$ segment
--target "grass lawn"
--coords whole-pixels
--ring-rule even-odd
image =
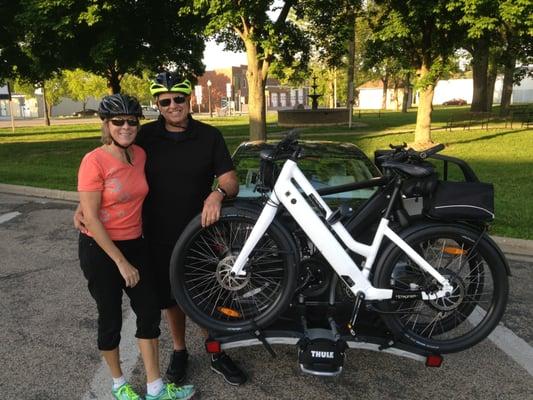
[[[493,228],[493,234],[511,237],[533,239],[533,209],[531,200],[533,196],[533,129],[500,129],[481,130],[477,129],[465,130],[457,128],[451,132],[437,129],[433,133],[434,141],[446,144],[445,154],[461,158],[469,162],[482,181],[494,182],[496,194],[496,221]],[[14,134],[8,129],[0,129],[0,183],[6,183],[75,191],[77,169],[82,156],[88,151],[99,145],[99,124],[95,119],[95,124],[42,127],[18,128]],[[412,131],[417,114],[413,111],[406,114],[386,112],[380,118],[372,114],[353,119],[368,125],[350,130],[346,126],[330,128],[307,128],[302,130],[302,138],[352,142],[362,148],[371,158],[374,150],[387,147],[391,143],[412,142],[413,136]],[[219,118],[201,118],[219,127],[225,136],[231,152],[248,137],[248,121],[246,116]],[[457,107],[434,110],[435,127],[443,126],[451,113],[467,111]],[[284,130],[276,126],[276,114],[268,114],[268,131],[272,136]]]

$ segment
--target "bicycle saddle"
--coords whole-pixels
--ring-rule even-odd
[[[386,161],[381,164],[383,168],[389,168],[398,170],[403,172],[413,177],[420,178],[428,176],[433,173],[433,168],[430,166],[418,165],[414,164],[410,164],[394,161]]]

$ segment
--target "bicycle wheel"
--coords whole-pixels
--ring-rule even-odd
[[[408,235],[404,240],[452,283],[453,289],[449,296],[434,300],[387,301],[380,305],[383,320],[392,332],[405,341],[432,351],[443,353],[457,352],[473,346],[488,336],[500,321],[506,306],[508,295],[508,279],[504,262],[490,242],[482,236],[478,241],[479,234],[461,225],[440,225],[427,227]],[[374,285],[381,288],[390,288],[403,291],[421,291],[432,292],[438,287],[434,278],[417,266],[402,250],[395,246],[389,246],[375,270]]]
[[[295,289],[297,270],[297,252],[291,244],[290,236],[274,221],[252,252],[245,267],[246,276],[230,276],[230,270],[259,216],[251,212],[232,208],[222,209],[220,218],[218,222],[206,228],[201,228],[200,217],[195,218],[186,228],[175,246],[171,260],[170,273],[173,292],[178,303],[189,317],[201,326],[219,332],[239,332],[266,326],[275,320],[288,306]]]

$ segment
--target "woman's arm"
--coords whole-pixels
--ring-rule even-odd
[[[83,192],[79,192],[80,200],[80,206],[83,217],[84,226],[89,231],[96,242],[116,264],[120,272],[126,283],[126,287],[133,287],[138,283],[140,278],[138,270],[132,266],[113,242],[99,218],[99,214],[101,203],[101,192],[97,191],[93,192]]]

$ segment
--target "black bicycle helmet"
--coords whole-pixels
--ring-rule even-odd
[[[192,85],[190,81],[174,73],[166,72],[162,72],[157,75],[154,81],[153,80],[150,87],[150,91],[153,96],[156,96],[162,93],[181,93],[185,95],[190,95],[192,91]]]
[[[104,97],[99,105],[98,114],[102,120],[120,115],[132,115],[140,118],[143,116],[140,104],[136,98],[128,95],[118,93]]]

